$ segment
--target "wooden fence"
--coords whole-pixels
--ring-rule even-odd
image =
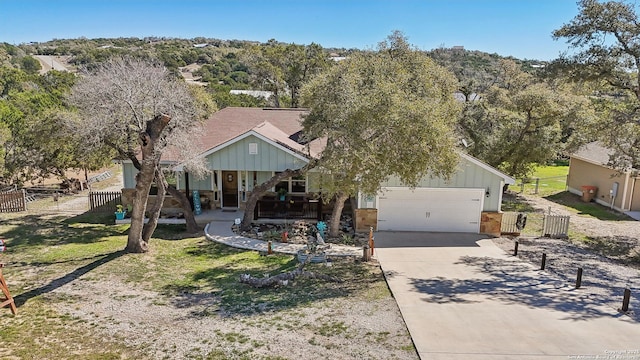
[[[531,236],[554,237],[567,237],[569,225],[570,217],[557,215],[536,213],[536,212],[523,213],[513,212],[505,212],[502,217],[501,230],[501,234],[506,235],[514,235],[518,236],[523,235]]]
[[[26,211],[26,195],[24,190],[14,190],[16,191],[11,191],[0,193],[0,212],[15,212]]]
[[[89,212],[115,212],[117,205],[121,204],[122,200],[122,192],[89,192]]]
[[[550,215],[545,215],[543,223],[543,231],[542,235],[546,237],[568,237],[568,230],[569,226],[570,216]]]
[[[515,212],[505,212],[502,217],[501,228],[501,234],[506,235],[520,235],[521,229],[518,229],[517,222],[518,217],[519,213]]]

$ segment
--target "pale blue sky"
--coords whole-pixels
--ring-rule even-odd
[[[0,0],[0,41],[15,44],[34,41],[38,42],[66,38],[130,37],[161,36],[191,38],[200,36],[212,38],[264,41],[272,38],[284,42],[302,44],[315,42],[325,47],[372,48],[394,30],[402,30],[413,45],[425,50],[441,47],[463,46],[469,50],[477,50],[524,59],[552,60],[568,47],[563,41],[553,41],[551,32],[572,19],[578,12],[575,0],[362,0],[246,0],[242,1],[220,0],[47,0]]]

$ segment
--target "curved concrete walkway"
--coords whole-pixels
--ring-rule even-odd
[[[235,248],[265,252],[267,251],[267,241],[243,237],[234,233],[231,228],[232,221],[224,220],[210,221],[204,228],[205,236],[209,239]],[[357,257],[361,257],[363,253],[362,249],[357,247],[333,244],[330,244],[330,248],[325,251],[326,256],[341,257],[352,256]],[[305,245],[288,243],[272,242],[272,250],[277,253],[288,254],[294,255],[300,250],[306,247]]]

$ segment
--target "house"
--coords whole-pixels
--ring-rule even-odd
[[[593,191],[593,201],[621,212],[640,212],[640,177],[637,169],[617,170],[607,165],[613,152],[598,142],[593,142],[584,146],[571,155],[567,183],[569,192],[579,195],[583,195],[583,191]]]
[[[181,165],[171,164],[176,171],[176,184],[178,189],[191,193],[197,189],[205,207],[235,210],[244,208],[248,196],[255,186],[267,180],[277,172],[302,167],[321,152],[325,144],[321,138],[305,144],[301,136],[300,118],[306,110],[291,109],[237,108],[227,107],[208,118],[199,142],[201,156],[205,158],[210,172],[204,179],[198,179],[183,171]],[[514,184],[515,180],[469,155],[461,153],[460,169],[448,180],[425,177],[416,189],[410,189],[393,177],[382,185],[383,189],[377,196],[357,196],[356,227],[360,230],[368,230],[370,226],[381,230],[466,232],[500,234],[502,189],[505,184]],[[321,191],[321,174],[312,170],[303,176],[288,179],[276,185],[271,193],[258,203],[255,217],[313,218],[321,215],[321,204],[316,197]],[[124,186],[123,203],[134,193],[136,170],[130,162],[123,162]],[[169,196],[164,204],[164,208],[179,207]],[[287,202],[278,200],[277,193],[286,193]]]

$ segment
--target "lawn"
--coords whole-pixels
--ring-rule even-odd
[[[18,316],[13,316],[7,308],[0,309],[1,337],[0,359],[46,358],[121,359],[135,358],[270,359],[299,358],[300,352],[321,350],[328,355],[349,358],[371,357],[378,353],[387,357],[415,359],[416,354],[406,329],[378,266],[351,260],[335,261],[333,266],[313,265],[310,270],[343,278],[344,283],[330,283],[312,279],[297,279],[293,285],[274,289],[255,289],[238,282],[239,275],[247,272],[257,277],[287,271],[298,265],[292,255],[263,255],[256,252],[236,250],[210,241],[201,236],[185,236],[183,225],[159,226],[151,243],[151,250],[145,254],[127,254],[120,251],[125,247],[128,225],[113,225],[113,215],[83,215],[69,219],[64,217],[14,214],[0,222],[0,237],[7,240],[7,250],[0,258],[6,265],[3,272],[18,306]],[[363,306],[376,314],[362,315],[358,308]],[[358,345],[373,342],[365,349]]]
[[[579,215],[591,216],[606,221],[628,221],[632,219],[623,213],[610,209],[595,202],[591,202],[587,203],[582,201],[579,196],[568,192],[562,192],[545,197],[549,200],[568,207],[574,210]]]
[[[547,165],[543,166],[537,166],[532,174],[529,178],[524,180],[518,179],[516,185],[513,185],[513,191],[523,192],[526,194],[536,194],[540,196],[547,196],[561,192],[566,191],[566,181],[568,173],[568,166],[564,165]]]

